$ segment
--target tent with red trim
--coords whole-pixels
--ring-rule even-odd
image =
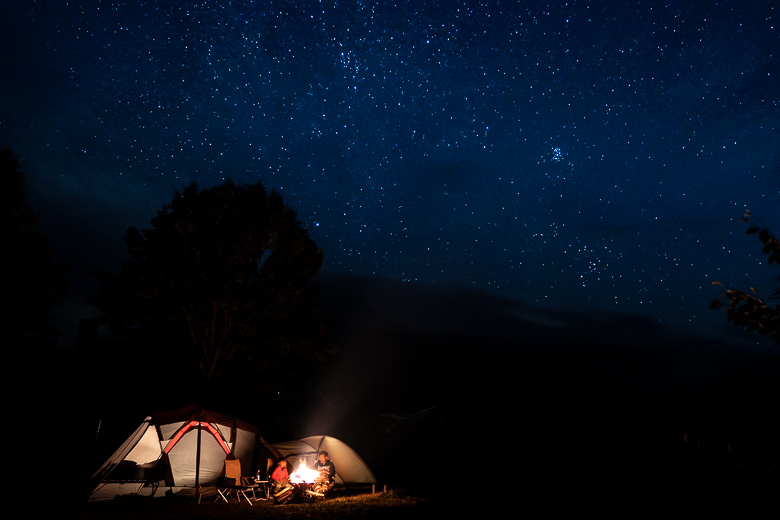
[[[280,457],[279,451],[260,436],[256,427],[230,416],[191,406],[177,410],[155,414],[146,418],[141,424],[93,476],[89,501],[95,501],[112,499],[120,495],[162,496],[167,493],[182,494],[199,494],[204,487],[215,486],[217,478],[221,475],[225,459],[239,459],[243,475],[254,475],[259,469],[264,473],[270,461]]]

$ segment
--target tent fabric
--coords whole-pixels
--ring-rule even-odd
[[[93,476],[93,485],[89,497],[90,501],[110,499],[123,494],[149,494],[157,497],[159,488],[167,490],[197,490],[205,486],[214,486],[221,473],[226,459],[240,460],[243,467],[254,473],[260,467],[267,467],[267,461],[282,455],[259,435],[256,427],[230,416],[216,413],[197,407],[191,406],[181,409],[148,416],[142,423],[100,468]]]
[[[309,467],[313,466],[317,458],[319,451],[327,451],[336,468],[336,485],[347,486],[361,484],[375,484],[377,481],[372,471],[362,459],[350,446],[336,438],[324,435],[318,435],[286,442],[274,443],[274,447],[287,459],[289,464],[296,469],[303,461]]]

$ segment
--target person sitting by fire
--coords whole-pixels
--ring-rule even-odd
[[[327,495],[332,489],[334,484],[336,471],[333,461],[329,459],[328,451],[320,451],[318,455],[318,459],[315,463],[313,469],[319,472],[319,476],[316,479],[312,491],[320,494],[323,496]]]
[[[289,481],[290,479],[287,467],[287,460],[283,458],[277,461],[277,465],[272,474],[271,479],[274,494],[289,485]]]

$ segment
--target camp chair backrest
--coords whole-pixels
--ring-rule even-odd
[[[241,485],[241,465],[240,460],[224,460],[225,477],[229,479],[235,479],[235,485]]]

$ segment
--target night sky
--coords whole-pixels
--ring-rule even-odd
[[[74,264],[72,298],[78,301],[95,289],[88,272],[96,267],[118,270],[127,226],[147,227],[151,216],[187,183],[211,186],[228,178],[246,184],[260,180],[283,196],[324,252],[323,274],[347,273],[443,289],[470,289],[549,308],[638,314],[669,327],[685,327],[702,334],[738,334],[721,313],[707,309],[717,280],[738,288],[755,287],[768,296],[779,275],[759,256],[761,244],[738,219],[746,208],[771,229],[780,230],[780,9],[771,1],[674,2],[344,1],[64,1],[3,0],[0,24],[0,146],[13,148],[27,176],[28,193],[58,258]],[[70,323],[97,313],[82,304],[64,319]]]

